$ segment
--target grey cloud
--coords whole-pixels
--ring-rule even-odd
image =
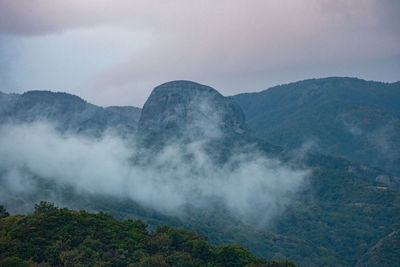
[[[1,179],[6,181],[6,190],[21,193],[21,191],[31,192],[36,189],[25,184],[35,184],[31,180],[35,175],[61,185],[71,186],[82,192],[110,195],[116,197],[128,197],[148,207],[154,208],[162,212],[177,215],[181,213],[183,207],[187,205],[199,208],[206,208],[216,201],[223,204],[234,214],[240,218],[257,218],[265,223],[280,212],[290,203],[293,196],[306,185],[306,177],[310,174],[308,170],[297,170],[285,165],[277,160],[267,158],[256,151],[251,154],[238,151],[222,166],[215,163],[204,149],[204,143],[208,140],[197,140],[184,145],[176,142],[170,144],[149,161],[145,160],[151,153],[145,152],[136,145],[109,134],[99,139],[91,139],[77,135],[61,135],[54,130],[51,125],[42,123],[2,126],[0,133],[0,168],[3,174]],[[131,159],[140,156],[140,164],[134,164]]]
[[[229,6],[216,5],[217,12],[209,12],[200,8],[198,12],[191,9],[187,13],[194,17],[184,16],[187,20],[180,23],[166,19],[164,28],[151,28],[156,37],[148,49],[110,68],[99,75],[94,84],[95,88],[104,88],[105,93],[115,87],[128,92],[128,87],[145,97],[153,86],[161,82],[178,79],[189,79],[213,85],[225,94],[249,90],[259,90],[283,80],[289,82],[293,79],[333,75],[354,76],[363,76],[363,72],[370,74],[369,66],[373,66],[377,58],[386,58],[400,55],[400,36],[397,31],[391,30],[381,18],[387,4],[371,0],[363,2],[357,1],[339,1],[335,4],[327,1],[309,1],[307,5],[299,1],[293,1],[289,4],[273,2],[256,2],[246,6],[240,0]],[[198,18],[201,13],[205,18]]]
[[[377,150],[384,156],[389,159],[400,159],[400,153],[399,151],[400,147],[396,144],[398,144],[397,140],[398,138],[397,134],[400,128],[400,122],[397,120],[392,120],[370,132],[366,133],[366,137],[370,144],[377,148]]]
[[[94,69],[87,76],[88,81],[76,86],[75,91],[79,90],[99,104],[132,104],[141,106],[153,87],[163,82],[179,79],[195,80],[216,87],[225,95],[246,91],[260,90],[279,83],[313,77],[332,76],[357,76],[361,78],[390,81],[398,80],[400,47],[399,18],[400,8],[398,2],[391,0],[319,1],[315,0],[301,1],[254,1],[250,4],[245,0],[229,1],[191,1],[175,0],[166,2],[154,1],[124,1],[92,0],[52,1],[48,0],[14,1],[0,0],[0,10],[6,11],[0,18],[0,33],[24,35],[57,34],[82,28],[92,29],[105,26],[111,29],[123,28],[126,34],[144,33],[146,44],[142,49],[124,53],[120,61],[110,63],[101,70]],[[100,53],[87,62],[94,63],[118,50],[117,44],[114,51]],[[78,65],[75,71],[69,69],[65,76],[78,76],[82,72]],[[81,53],[65,48],[69,58],[79,57]],[[51,74],[54,70],[48,67],[42,72]],[[46,58],[47,54],[44,49],[38,57]],[[32,62],[36,68],[45,68],[37,62]],[[46,81],[39,81],[37,86],[46,85]],[[61,87],[67,82],[60,78]],[[131,97],[134,102],[126,103]],[[104,41],[110,37],[105,34]]]
[[[27,35],[36,35],[54,33],[58,33],[70,29],[78,27],[92,26],[100,23],[106,20],[105,15],[107,10],[107,1],[87,1],[65,1],[33,0],[24,0],[18,1],[0,0],[0,10],[2,10],[2,16],[0,16],[0,32],[8,34]],[[104,12],[100,12],[102,8]]]
[[[357,125],[353,123],[348,123],[350,122],[343,121],[345,127],[347,131],[351,133],[351,134],[356,136],[360,136],[364,134],[364,131]]]

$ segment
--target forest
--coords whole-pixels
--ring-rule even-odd
[[[34,213],[29,215],[20,215],[10,216],[3,206],[0,206],[0,266],[154,266],[256,266],[261,267],[296,266],[288,260],[282,262],[272,261],[257,257],[239,245],[224,245],[214,246],[207,242],[206,236],[179,228],[173,228],[166,225],[158,226],[153,232],[149,232],[145,223],[140,220],[132,220],[118,221],[109,214],[102,212],[96,214],[83,211],[76,211],[65,208],[58,208],[52,203],[43,201],[36,205]]]

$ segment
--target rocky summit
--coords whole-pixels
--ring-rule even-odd
[[[156,132],[185,133],[207,135],[223,130],[232,130],[238,133],[245,133],[245,119],[243,111],[238,104],[231,99],[223,96],[216,90],[208,86],[189,81],[172,81],[156,87],[144,105],[139,123],[139,128]]]

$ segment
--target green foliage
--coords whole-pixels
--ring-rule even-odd
[[[97,214],[93,214],[82,211],[73,211],[65,208],[61,209],[48,202],[42,202],[35,207],[35,213],[30,215],[7,216],[0,220],[0,266],[30,266],[34,265],[47,266],[201,266],[294,266],[284,262],[268,262],[264,259],[258,258],[242,247],[235,245],[221,245],[217,247],[208,243],[205,236],[179,228],[173,228],[165,225],[157,227],[155,231],[150,234],[147,230],[147,225],[139,220],[118,221],[108,214],[101,212]]]
[[[256,136],[274,144],[289,148],[299,148],[304,143],[311,140],[317,144],[313,148],[323,153],[343,157],[355,162],[367,164],[387,170],[396,175],[400,175],[400,104],[400,82],[390,84],[367,81],[354,78],[331,77],[322,79],[312,79],[278,86],[256,93],[246,93],[237,95],[233,97],[244,111],[249,129]]]
[[[181,229],[160,226],[152,233],[147,232],[145,223],[138,221],[116,222],[104,213],[93,215],[56,209],[51,203],[39,203],[33,215],[7,217],[7,211],[1,212],[0,244],[1,262],[44,262],[50,265],[103,265],[164,266],[234,265],[252,262],[248,266],[282,266],[280,262],[268,262],[262,259],[255,259],[243,248],[228,245],[214,246],[224,243],[239,244],[259,256],[281,260],[289,258],[305,266],[327,265],[332,266],[349,266],[367,263],[372,259],[379,258],[373,263],[398,262],[392,258],[400,253],[396,249],[399,238],[398,231],[392,226],[400,220],[400,192],[398,188],[377,182],[375,178],[383,172],[372,168],[316,153],[309,153],[301,162],[314,172],[303,192],[267,227],[258,222],[242,222],[220,207],[208,207],[206,211],[186,212],[186,218],[178,219],[139,205],[130,200],[76,193],[71,189],[61,188],[39,180],[37,187],[48,196],[59,195],[65,205],[93,210],[101,210],[111,213],[119,220],[135,217],[143,219],[151,230],[161,223],[205,233],[209,239]],[[320,151],[362,163],[366,162],[399,173],[399,90],[400,83],[386,84],[347,78],[330,78],[305,81],[277,87],[255,94],[243,94],[233,97],[243,108],[251,131],[256,136],[288,148],[297,148],[310,137],[315,138]],[[231,133],[220,140],[214,140],[206,150],[216,162],[225,162],[234,151],[233,147],[249,147],[254,150],[253,144],[267,155],[295,165],[291,159],[302,151],[286,153],[281,147],[271,145],[250,136]],[[141,143],[156,152],[169,142],[168,136],[146,132]],[[388,152],[383,157],[378,144],[371,144],[371,137],[386,137]],[[356,136],[349,132],[345,123],[357,127]],[[36,202],[47,197],[42,193],[40,199],[28,200]],[[65,109],[66,114],[70,114],[71,109]],[[6,225],[14,225],[5,230]],[[284,266],[293,266],[286,262]]]
[[[395,263],[400,263],[400,227],[397,225],[397,229],[384,237],[375,244],[362,255],[358,260],[357,265],[360,266],[393,266],[397,264]]]
[[[46,201],[41,201],[40,203],[35,205],[35,213],[38,214],[42,214],[47,213],[52,211],[56,211],[57,209],[54,204]]]
[[[15,257],[7,257],[3,259],[0,259],[0,267],[28,267],[29,265],[29,263],[19,258]]]
[[[248,220],[246,224],[222,207],[208,206],[206,210],[190,209],[181,212],[186,215],[179,218],[163,215],[150,208],[141,206],[131,200],[115,198],[100,195],[80,194],[70,189],[53,187],[48,184],[38,184],[42,191],[57,192],[65,204],[90,210],[101,210],[111,214],[120,221],[130,218],[140,218],[149,225],[148,229],[154,230],[158,235],[150,235],[145,241],[147,252],[138,249],[133,257],[141,260],[147,254],[154,255],[158,253],[166,255],[179,246],[179,230],[169,233],[170,227],[157,225],[167,224],[176,227],[182,227],[207,235],[210,243],[202,239],[191,240],[187,245],[191,249],[191,255],[196,261],[211,257],[215,251],[206,249],[209,245],[232,244],[239,244],[258,256],[282,261],[288,258],[304,266],[324,265],[333,266],[347,266],[356,264],[356,260],[386,235],[393,231],[392,226],[400,221],[400,190],[394,187],[383,187],[375,182],[375,177],[382,172],[352,163],[343,159],[326,156],[316,153],[312,153],[303,158],[309,168],[313,170],[313,174],[307,181],[307,186],[291,203],[286,210],[266,225]],[[246,142],[232,135],[226,145],[222,141],[214,142],[210,149],[210,154],[215,153],[212,149],[229,152],[235,142]],[[93,254],[101,248],[101,243],[97,238],[89,237],[81,241],[91,249],[85,252]],[[177,262],[187,257],[180,252],[176,252],[164,259],[166,263]],[[26,244],[17,247],[21,253],[36,251],[35,244]],[[9,241],[3,241],[0,245],[0,249],[9,247]],[[273,146],[265,146],[267,153],[275,153]],[[54,210],[51,203],[44,204],[44,209]],[[47,217],[46,213],[37,213],[37,217]],[[63,231],[70,233],[70,226],[66,226]],[[71,255],[64,253],[63,257],[70,260]],[[144,224],[136,221],[139,227],[145,228]],[[93,218],[87,218],[88,223],[90,224]],[[35,240],[36,244],[40,244],[41,240]],[[53,256],[58,254],[53,250]],[[259,141],[261,147],[264,142]],[[108,215],[102,212],[102,216]]]
[[[6,210],[3,205],[0,205],[0,219],[3,218],[8,217],[9,215],[9,214]]]

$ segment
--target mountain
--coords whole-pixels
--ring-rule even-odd
[[[386,171],[340,157],[329,155],[305,147],[283,148],[251,135],[255,131],[246,121],[239,105],[207,86],[185,81],[175,81],[156,87],[143,108],[137,129],[127,143],[123,143],[123,148],[106,145],[105,155],[101,149],[89,150],[89,157],[81,157],[82,152],[86,155],[86,143],[78,146],[79,154],[75,153],[72,141],[60,150],[68,152],[66,160],[58,155],[45,157],[46,162],[42,163],[35,154],[20,164],[18,159],[31,151],[22,149],[22,154],[13,155],[14,145],[8,154],[1,154],[0,171],[0,199],[13,214],[22,206],[26,212],[41,200],[47,200],[79,210],[104,211],[111,213],[118,219],[141,219],[149,224],[149,229],[154,230],[160,224],[182,227],[207,235],[211,244],[235,243],[243,246],[259,256],[283,260],[288,258],[304,266],[354,266],[361,257],[368,259],[377,244],[396,229],[400,216],[400,190],[397,184],[397,178]],[[381,246],[382,262],[389,262],[394,259],[389,247]],[[22,109],[20,117],[28,116],[27,111]],[[21,185],[28,187],[27,191],[21,191]],[[65,161],[79,165],[65,165]],[[101,148],[104,143],[93,143]],[[68,155],[79,155],[71,160]],[[116,155],[117,161],[107,155]],[[57,146],[51,143],[54,151]]]
[[[400,230],[395,230],[384,237],[380,240],[363,255],[357,262],[357,266],[394,266],[400,263]]]
[[[367,164],[387,170],[400,176],[400,82],[394,83],[384,83],[368,81],[352,78],[331,77],[333,78],[313,79],[278,86],[256,93],[246,93],[233,96],[234,100],[241,106],[245,114],[249,129],[253,135],[272,143],[291,149],[307,146],[323,153],[346,158],[355,162]]]
[[[187,81],[173,81],[157,86],[152,92],[150,96],[144,105],[138,127],[155,132],[177,132],[190,131],[193,133],[202,135],[204,130],[209,133],[216,130],[215,127],[233,130],[238,133],[245,133],[245,121],[243,112],[237,103],[223,96],[213,88],[193,82]],[[186,129],[188,125],[192,129]]]
[[[0,93],[0,124],[14,123],[27,123],[37,121],[46,121],[56,125],[59,130],[64,131],[83,133],[88,133],[97,135],[109,128],[122,132],[129,132],[136,128],[140,115],[141,109],[134,107],[109,107],[105,108],[94,105],[87,102],[77,96],[64,93],[56,93],[48,91],[29,91],[22,94],[8,94]]]

